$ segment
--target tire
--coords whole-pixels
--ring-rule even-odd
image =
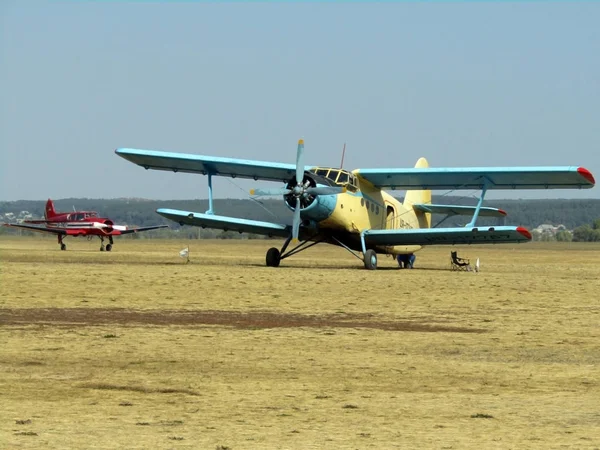
[[[107,244],[106,247],[106,251],[109,252],[112,250],[112,244]]]
[[[266,256],[266,265],[269,267],[278,267],[280,263],[281,258],[280,255],[280,251],[276,248],[271,248],[267,251]]]
[[[105,251],[105,247],[103,246],[101,246],[100,249],[101,252]]]
[[[377,268],[377,255],[375,251],[371,249],[370,249],[365,252],[364,257],[364,264],[366,269],[369,270],[376,270]]]
[[[65,251],[66,249],[66,244],[62,243],[61,244],[60,249],[62,250],[60,251]]]

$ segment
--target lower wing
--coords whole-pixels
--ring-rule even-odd
[[[158,209],[156,212],[166,218],[176,222],[182,225],[189,225],[220,230],[253,233],[261,235],[283,237],[289,237],[291,233],[291,226],[266,222],[209,214],[169,209]]]
[[[497,227],[441,228],[423,229],[368,230],[364,234],[365,242],[370,245],[440,245],[473,244],[510,243],[529,242],[532,237],[529,231],[523,227],[507,226],[499,226]]]

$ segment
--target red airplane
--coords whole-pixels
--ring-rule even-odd
[[[55,212],[53,201],[49,198],[45,206],[44,220],[25,220],[24,223],[37,224],[44,224],[45,226],[39,226],[19,224],[11,224],[5,223],[4,226],[27,229],[32,231],[52,233],[57,235],[61,250],[66,250],[66,245],[62,240],[67,236],[98,236],[101,241],[100,251],[111,251],[113,243],[113,236],[115,236],[168,227],[167,225],[133,228],[121,225],[115,225],[112,220],[105,218],[100,218],[97,212],[91,211]],[[105,247],[104,243],[104,237],[108,238],[109,242]]]

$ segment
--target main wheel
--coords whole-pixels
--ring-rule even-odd
[[[271,248],[267,251],[266,256],[266,265],[270,267],[278,267],[280,263],[281,258],[280,251],[276,248]]]
[[[375,251],[371,249],[370,249],[365,252],[364,257],[364,264],[366,269],[371,270],[376,270],[377,268],[377,255]]]
[[[112,244],[107,244],[106,247],[106,251],[109,252],[112,250]]]
[[[101,253],[102,252],[105,251],[105,247],[103,244],[100,248]]]
[[[62,250],[60,251],[65,251],[66,249],[66,244],[62,243],[61,244],[60,249]]]

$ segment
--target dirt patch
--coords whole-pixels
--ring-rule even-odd
[[[409,320],[386,320],[373,314],[341,314],[307,315],[292,313],[258,312],[243,312],[208,310],[133,310],[121,308],[26,308],[24,309],[0,309],[0,326],[46,325],[63,326],[90,326],[114,324],[128,326],[146,325],[167,326],[173,325],[184,326],[214,325],[245,329],[288,328],[366,328],[393,331],[479,333],[485,331],[481,329],[435,324],[431,322]]]

